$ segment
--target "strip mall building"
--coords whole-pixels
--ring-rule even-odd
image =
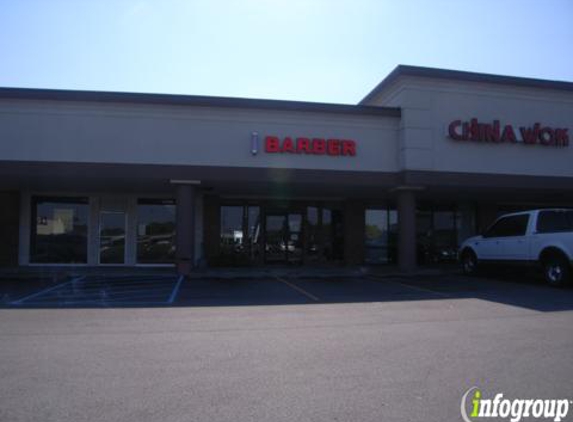
[[[460,242],[484,228],[500,213],[534,207],[573,206],[573,150],[569,139],[573,124],[573,83],[540,80],[404,66],[399,66],[356,106],[279,101],[168,95],[0,88],[0,148],[0,258],[4,266],[64,265],[113,266],[176,265],[183,273],[195,266],[294,264],[305,265],[345,264],[350,265],[397,263],[404,271],[423,265],[455,259],[455,251]]]

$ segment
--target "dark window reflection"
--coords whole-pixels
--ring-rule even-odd
[[[343,259],[344,245],[344,234],[343,230],[344,224],[342,210],[335,208],[319,206],[310,206],[306,208],[306,225],[305,229],[306,235],[306,254],[305,259],[307,263],[314,262],[339,261]]]
[[[221,251],[226,254],[231,253],[239,253],[244,250],[243,237],[243,220],[244,206],[221,206],[221,231],[220,235],[221,245]]]
[[[315,207],[307,207],[307,226],[306,230],[307,236],[307,243],[306,260],[310,262],[320,261],[320,247],[322,246],[322,242],[320,230],[319,212],[319,208]]]
[[[87,263],[87,230],[89,209],[87,198],[71,198],[33,197],[32,201],[33,223],[31,233],[31,252],[30,261],[34,263]]]
[[[436,210],[433,215],[434,243],[434,252],[435,254],[434,261],[438,262],[445,261],[455,261],[457,258],[457,233],[458,227],[457,223],[460,218],[456,218],[456,213],[452,210]]]
[[[124,212],[102,212],[100,215],[100,263],[105,264],[123,264],[125,261],[125,233],[126,217]]]
[[[417,252],[417,259],[420,264],[428,264],[451,261],[455,261],[457,257],[458,232],[460,228],[461,219],[459,213],[452,207],[431,207],[422,205],[417,209],[416,216]]]
[[[247,221],[246,244],[248,253],[251,261],[257,260],[260,253],[260,239],[261,235],[260,212],[260,208],[257,206],[247,206]]]
[[[220,210],[221,225],[220,234],[220,249],[221,253],[220,262],[221,265],[245,265],[255,261],[259,258],[260,252],[260,239],[261,235],[260,210],[259,206],[222,206]]]
[[[396,263],[397,228],[397,213],[395,210],[381,209],[367,209],[365,212],[365,262],[373,264],[377,264]]]
[[[175,258],[175,241],[176,209],[175,202],[172,200],[138,199],[137,216],[137,263],[173,263]]]

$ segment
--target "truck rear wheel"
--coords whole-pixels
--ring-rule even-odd
[[[550,285],[556,287],[562,287],[570,282],[571,270],[569,263],[565,257],[559,254],[552,254],[544,258],[542,263],[545,281]]]

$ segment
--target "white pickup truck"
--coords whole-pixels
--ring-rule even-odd
[[[508,214],[500,217],[486,230],[483,235],[472,237],[464,241],[459,250],[459,255],[463,270],[467,274],[474,274],[477,270],[479,265],[488,263],[505,264],[535,264],[541,266],[546,281],[553,286],[562,286],[568,283],[571,279],[573,263],[573,209],[542,209]]]

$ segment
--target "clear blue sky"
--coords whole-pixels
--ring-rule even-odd
[[[406,64],[548,79],[573,81],[573,0],[386,0],[4,0],[0,0],[0,86],[145,92],[283,99],[355,104],[398,64]]]

